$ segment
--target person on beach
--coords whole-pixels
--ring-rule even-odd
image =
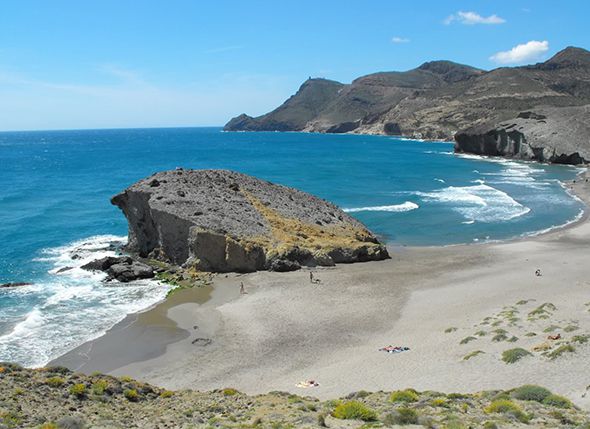
[[[535,276],[539,277],[542,276],[540,268],[539,270],[538,268],[535,272]]]
[[[240,294],[247,294],[247,291],[246,293],[245,288],[243,282],[240,282]]]
[[[314,283],[314,278],[313,273],[314,272],[310,271],[310,283]]]

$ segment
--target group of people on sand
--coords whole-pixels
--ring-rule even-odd
[[[310,271],[309,275],[310,283],[315,284],[320,284],[321,282],[321,280],[319,278],[315,277],[313,271]],[[243,295],[248,293],[246,290],[243,282],[240,282],[240,294]]]

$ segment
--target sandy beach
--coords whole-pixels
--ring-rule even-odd
[[[589,260],[590,224],[585,217],[574,225],[543,235],[504,243],[422,248],[390,248],[391,260],[313,270],[320,284],[309,283],[309,270],[286,273],[260,272],[244,275],[217,275],[211,288],[181,291],[147,312],[129,316],[103,336],[85,344],[52,362],[88,373],[98,371],[130,376],[170,389],[208,390],[231,386],[250,394],[281,390],[327,399],[360,390],[393,390],[407,387],[448,392],[472,392],[487,389],[504,389],[528,383],[539,384],[568,397],[581,406],[590,410],[590,395],[585,395],[590,382],[590,343],[574,345],[576,350],[551,359],[536,352],[511,365],[501,360],[502,351],[516,347],[527,349],[548,341],[554,350],[560,346],[546,337],[559,332],[564,340],[590,333],[590,265]],[[590,199],[590,185],[583,176],[572,185],[575,193],[587,203]],[[394,354],[377,351],[389,344],[409,347],[410,351]],[[295,386],[300,380],[317,380],[319,387],[305,390]],[[248,294],[240,295],[239,284],[243,282]],[[467,360],[463,357],[475,351],[483,352]],[[504,330],[505,339],[492,339]],[[546,302],[545,311],[533,311]]]

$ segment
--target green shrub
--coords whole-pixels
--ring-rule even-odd
[[[120,382],[129,383],[135,381],[129,376],[123,376],[119,377]]]
[[[564,331],[569,333],[575,331],[579,329],[579,326],[575,325],[569,325],[564,328]]]
[[[520,406],[509,400],[505,399],[497,399],[484,409],[485,412],[490,414],[492,413],[507,414],[512,416],[524,423],[527,423],[530,419],[523,411]]]
[[[226,388],[222,390],[223,395],[226,396],[233,396],[237,394],[238,392],[239,391],[233,388]]]
[[[554,394],[550,394],[543,400],[543,404],[559,408],[572,408],[573,405],[572,405],[571,401],[564,397]]]
[[[85,384],[79,383],[80,384],[75,384],[71,386],[69,390],[70,394],[79,398],[83,398],[86,394],[86,388]]]
[[[565,344],[563,345],[562,345],[556,349],[548,353],[547,354],[546,356],[553,360],[559,357],[565,353],[572,353],[576,350],[574,346],[570,344]]]
[[[524,335],[527,337],[533,337],[538,335],[534,332],[529,332]]]
[[[476,337],[472,336],[468,336],[460,341],[460,344],[463,345],[468,343],[472,341],[477,339]]]
[[[419,400],[419,396],[415,390],[411,389],[402,390],[396,391],[391,393],[390,398],[389,398],[391,402],[407,402],[405,403],[415,402]]]
[[[468,360],[472,358],[481,354],[485,354],[486,353],[481,350],[477,350],[469,353],[463,357],[463,360]]]
[[[418,415],[416,411],[410,408],[402,407],[396,410],[392,413],[387,415],[384,420],[384,423],[389,426],[398,425],[405,425],[418,424]]]
[[[139,395],[136,389],[128,389],[123,392],[123,393],[126,399],[132,402],[134,402],[138,401],[139,397]]]
[[[350,401],[338,404],[332,413],[333,417],[346,420],[353,419],[367,421],[375,421],[377,418],[377,413],[362,403],[357,401]]]
[[[491,421],[484,422],[483,429],[499,429],[496,423]]]
[[[159,396],[162,398],[169,398],[173,396],[174,394],[174,392],[169,390],[164,390],[166,391],[162,391]]]
[[[507,335],[503,333],[498,333],[492,337],[492,341],[497,342],[499,342],[504,341],[508,339]]]
[[[65,382],[65,379],[61,377],[55,376],[56,377],[51,377],[45,380],[45,384],[46,384],[52,387],[58,387],[62,386]]]
[[[481,330],[477,331],[474,335],[479,336],[479,337],[486,336],[487,334],[487,332],[483,330]]]
[[[543,387],[534,385],[523,385],[512,392],[513,397],[520,400],[541,402],[548,397],[551,393],[549,390]]]
[[[557,325],[551,325],[549,326],[543,330],[544,333],[548,333],[553,332],[557,330],[561,329],[561,327]]]
[[[444,330],[445,333],[451,333],[457,331],[457,328],[455,327],[450,327]]]
[[[448,400],[445,398],[433,398],[430,404],[433,407],[438,407],[449,408],[450,405],[449,404]]]
[[[92,386],[92,390],[94,394],[98,395],[102,395],[104,394],[106,389],[108,388],[109,384],[106,380],[97,380]]]
[[[579,344],[583,344],[587,343],[590,339],[590,335],[583,334],[585,335],[576,335],[572,337],[571,342],[577,343]]]
[[[514,363],[527,356],[531,356],[531,353],[526,350],[522,348],[513,348],[515,349],[510,349],[503,352],[502,355],[502,360],[506,363],[510,363],[508,364]]]

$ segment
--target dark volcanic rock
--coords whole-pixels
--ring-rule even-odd
[[[7,288],[16,287],[29,286],[33,284],[34,283],[22,282],[8,282],[10,283],[6,283],[0,284],[0,288]]]
[[[89,262],[81,267],[83,269],[93,271],[102,271],[108,274],[108,280],[112,280],[115,279],[121,282],[128,282],[139,279],[154,278],[154,272],[152,267],[134,260],[128,256],[124,256],[122,257],[106,257]]]
[[[281,271],[297,268],[302,265],[333,265],[335,261],[328,253],[340,249],[351,256],[344,262],[352,262],[384,259],[388,257],[387,251],[363,225],[330,203],[305,193],[238,173],[224,170],[177,170],[162,172],[138,182],[113,198],[112,202],[123,210],[129,224],[128,250],[142,257],[148,256],[179,265],[203,271],[225,272],[229,271],[248,272],[265,269]]]

